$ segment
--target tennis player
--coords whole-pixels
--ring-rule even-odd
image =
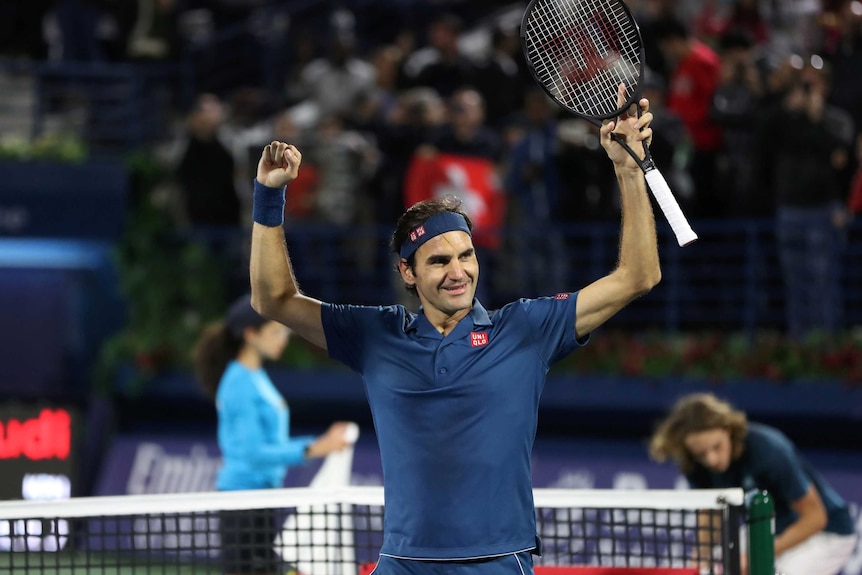
[[[589,334],[636,298],[650,291],[661,280],[655,226],[642,170],[609,135],[614,131],[636,150],[652,135],[647,100],[640,101],[642,117],[626,115],[601,127],[601,141],[614,167],[622,198],[622,224],[619,259],[613,272],[578,291],[516,301],[496,311],[486,310],[474,296],[481,271],[471,236],[472,223],[456,198],[446,197],[416,203],[400,217],[391,242],[405,287],[417,295],[421,307],[416,315],[399,305],[372,307],[323,303],[300,292],[288,256],[282,226],[285,186],[297,176],[302,154],[293,146],[278,141],[266,146],[259,161],[255,189],[251,259],[252,303],[259,312],[286,325],[362,375],[377,433],[383,468],[386,506],[383,541],[376,574],[532,574],[532,554],[540,554],[531,484],[531,451],[536,430],[539,400],[550,365],[586,342]]]
[[[290,330],[283,325],[260,316],[250,305],[250,296],[246,294],[235,301],[226,313],[224,320],[208,326],[201,335],[192,354],[197,378],[216,402],[218,418],[218,441],[223,460],[217,479],[217,490],[244,490],[282,487],[288,468],[345,448],[349,443],[345,435],[348,423],[336,422],[320,437],[291,437],[289,433],[289,408],[263,368],[265,360],[278,360],[289,342]],[[278,518],[272,509],[224,511],[220,516],[221,560],[225,574],[285,574],[286,567],[273,548]]]
[[[842,571],[855,549],[857,537],[847,505],[799,453],[791,441],[776,428],[748,421],[746,414],[712,395],[699,393],[685,396],[678,401],[651,438],[650,455],[658,461],[675,460],[693,488],[715,488],[740,487],[746,490],[767,490],[773,498],[775,506],[775,542],[776,572],[785,575],[834,575]]]

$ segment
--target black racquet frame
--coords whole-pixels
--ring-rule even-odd
[[[574,115],[590,122],[596,126],[601,127],[604,120],[617,118],[628,111],[634,104],[638,117],[642,114],[639,102],[641,98],[641,82],[643,78],[645,57],[642,39],[639,27],[628,6],[621,0],[602,0],[606,6],[619,6],[632,25],[638,52],[636,82],[635,86],[626,86],[628,96],[623,106],[603,113],[587,114],[575,109],[569,104],[561,100],[541,77],[530,53],[531,45],[536,38],[529,37],[531,17],[537,6],[557,5],[567,0],[531,0],[527,6],[522,17],[520,32],[520,38],[524,58],[535,81],[552,100]],[[696,233],[692,230],[664,178],[654,163],[647,144],[643,141],[644,157],[642,158],[613,132],[610,137],[623,147],[626,152],[636,161],[645,175],[647,183],[675,234],[680,246],[688,245],[697,239]],[[572,4],[579,4],[580,0],[568,0]],[[532,46],[533,50],[539,51],[536,46]]]

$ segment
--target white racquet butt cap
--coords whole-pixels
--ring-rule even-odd
[[[344,437],[345,441],[353,445],[357,440],[359,436],[359,426],[354,422],[350,422],[346,427]]]

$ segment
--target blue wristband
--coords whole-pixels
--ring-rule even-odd
[[[284,214],[286,186],[281,188],[273,188],[263,185],[255,179],[254,182],[253,205],[253,221],[268,227],[275,227],[282,226],[284,221]]]

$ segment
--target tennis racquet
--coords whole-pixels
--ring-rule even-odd
[[[628,7],[620,0],[531,0],[524,13],[520,31],[522,48],[533,77],[551,98],[570,112],[598,126],[605,120],[618,117],[635,104],[640,115],[640,85],[644,72],[644,54],[640,31]],[[665,180],[653,161],[645,142],[643,160],[615,134],[610,135],[632,156],[644,172],[646,182],[681,246],[694,242],[697,238]],[[620,107],[618,96],[619,85],[624,84],[626,102]]]

